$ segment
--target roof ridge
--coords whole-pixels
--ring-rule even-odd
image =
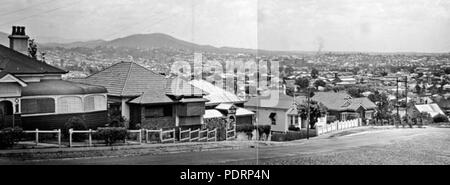
[[[125,80],[124,84],[122,88],[121,95],[123,95],[123,93],[127,84],[130,74],[132,66],[133,63],[131,63],[128,70],[127,75],[125,79]]]

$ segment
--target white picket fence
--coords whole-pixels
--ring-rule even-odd
[[[343,130],[351,128],[353,128],[361,126],[362,121],[361,118],[356,119],[344,121],[336,121],[332,123],[323,125],[320,125],[316,126],[316,129],[317,135],[321,135],[326,133],[335,132],[333,131]]]
[[[50,130],[44,130],[34,129],[36,130],[24,131],[22,132],[27,133],[31,133],[35,134],[35,142],[37,146],[39,143],[39,135],[40,133],[45,134],[51,133],[54,134],[58,134],[58,146],[61,147],[61,131],[60,129]]]
[[[202,130],[198,129],[194,130],[189,129],[185,130],[181,130],[181,128],[180,127],[179,137],[179,141],[181,142],[190,141],[188,142],[199,141],[197,142],[206,141],[206,142],[213,141],[217,141],[217,128],[212,130],[206,130],[208,129]],[[193,137],[193,133],[198,133],[196,137]],[[183,138],[183,135],[188,135],[188,137],[184,136]]]

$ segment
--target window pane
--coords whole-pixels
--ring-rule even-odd
[[[80,97],[71,96],[69,97],[63,97],[58,99],[58,113],[67,113],[82,112],[82,101]]]
[[[84,106],[84,110],[87,111],[91,111],[106,110],[106,99],[104,96],[100,95],[91,95],[93,96],[89,96],[85,97]]]
[[[164,115],[164,111],[163,107],[146,107],[145,112],[145,117],[163,117]]]
[[[54,113],[55,111],[55,103],[54,99],[50,98],[38,98],[34,99],[22,99],[21,102],[21,112],[24,114],[28,114],[47,113]]]

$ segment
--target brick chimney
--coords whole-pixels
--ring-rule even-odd
[[[12,29],[12,33],[9,37],[10,41],[10,48],[14,50],[22,53],[26,55],[28,55],[28,42],[29,38],[25,33],[25,27],[21,26],[13,26]]]

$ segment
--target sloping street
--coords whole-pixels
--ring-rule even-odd
[[[426,127],[428,128],[386,128],[382,129],[372,128],[364,128],[352,129],[348,131],[325,135],[307,140],[300,140],[277,145],[254,147],[236,150],[225,150],[153,155],[89,158],[34,161],[10,161],[1,158],[0,163],[13,164],[120,164],[146,165],[177,164],[197,165],[202,164],[272,164],[277,165],[294,164],[298,165],[315,164],[450,164],[450,128]]]

